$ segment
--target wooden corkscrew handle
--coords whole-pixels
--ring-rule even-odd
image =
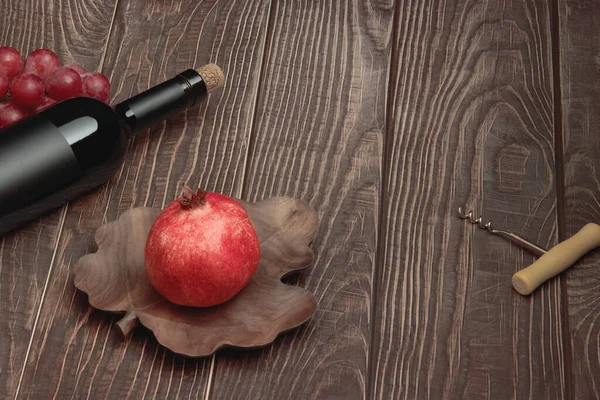
[[[529,295],[539,286],[547,280],[557,275],[567,269],[586,253],[600,245],[600,226],[593,223],[589,223],[583,227],[580,231],[570,238],[554,247],[528,267],[514,274],[512,278],[512,284],[515,290],[523,295]]]

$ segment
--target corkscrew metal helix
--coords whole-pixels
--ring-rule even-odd
[[[533,264],[515,273],[512,277],[512,285],[516,291],[523,295],[529,295],[544,282],[566,270],[585,254],[600,245],[600,226],[594,223],[588,223],[576,234],[547,251],[514,233],[494,228],[491,221],[484,223],[482,216],[475,217],[472,211],[464,213],[462,207],[458,211],[459,217],[466,220],[489,232],[506,238],[518,244],[539,257]]]
[[[529,241],[514,233],[502,230],[495,229],[493,226],[491,221],[484,223],[481,214],[478,218],[474,217],[473,212],[464,213],[461,206],[458,210],[460,218],[469,220],[472,224],[476,224],[479,228],[484,229],[493,234],[501,236],[515,242],[527,250],[538,256],[543,256],[546,252],[546,250]]]

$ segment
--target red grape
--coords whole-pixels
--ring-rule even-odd
[[[44,85],[40,77],[31,73],[25,73],[27,74],[20,75],[13,80],[10,85],[10,94],[13,101],[19,106],[26,108],[31,108],[37,106],[42,102],[44,95]]]
[[[57,103],[55,100],[49,97],[44,97],[42,101],[34,110],[35,114],[36,113],[40,112],[53,105]]]
[[[52,72],[60,67],[60,59],[55,53],[47,49],[38,49],[30,54],[25,61],[25,72],[29,72],[34,73],[39,76],[45,81],[46,79]]]
[[[13,78],[19,74],[22,68],[22,59],[20,53],[15,49],[11,47],[0,47],[0,75],[5,75],[9,81]]]
[[[8,78],[1,74],[0,75],[0,100],[7,94],[9,85],[9,81]]]
[[[56,70],[50,75],[46,81],[46,89],[48,96],[56,100],[63,100],[81,95],[82,89],[82,78],[77,72],[70,68],[63,67]]]
[[[83,80],[82,89],[84,96],[91,97],[99,100],[108,104],[110,99],[110,83],[107,77],[102,74],[97,72],[87,73],[82,76]]]
[[[63,67],[71,68],[81,75],[85,74],[86,72],[86,70],[81,65],[75,64],[68,64]]]
[[[12,101],[8,101],[0,103],[0,128],[2,128],[12,124],[26,117],[26,113]]]

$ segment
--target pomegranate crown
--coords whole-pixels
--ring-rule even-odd
[[[180,204],[185,208],[192,208],[204,205],[206,202],[206,192],[199,188],[197,190],[195,194],[192,189],[186,185],[184,185],[183,190],[183,196],[181,200],[180,199]]]

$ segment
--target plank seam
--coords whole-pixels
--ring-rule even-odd
[[[371,290],[371,308],[370,345],[367,357],[367,399],[376,399],[377,360],[374,360],[378,341],[375,337],[375,333],[377,320],[376,315],[378,307],[378,288],[381,277],[381,269],[385,260],[385,238],[387,225],[384,216],[384,208],[387,195],[389,166],[391,162],[392,152],[391,146],[393,142],[391,138],[393,129],[394,95],[396,83],[394,72],[400,63],[397,59],[398,47],[394,44],[399,34],[399,0],[395,0],[394,5],[392,27],[392,33],[390,41],[392,47],[388,64],[389,69],[387,82],[388,86],[386,103],[385,130],[381,179],[379,194],[379,210],[376,246],[375,265]]]
[[[566,237],[565,202],[564,144],[562,96],[560,36],[560,0],[553,0],[551,4],[551,36],[552,58],[553,94],[554,116],[554,144],[556,193],[558,236],[559,242],[564,241]],[[568,291],[566,278],[563,276],[560,280],[560,292],[561,296],[560,307],[563,353],[564,381],[565,397],[569,399],[574,398],[572,385],[573,377],[572,353],[568,312]]]

